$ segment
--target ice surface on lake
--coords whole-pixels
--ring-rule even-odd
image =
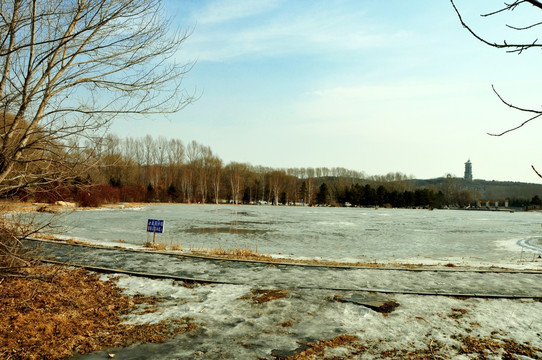
[[[204,205],[151,205],[137,210],[125,209],[98,211],[74,211],[56,219],[63,235],[103,244],[116,244],[122,239],[125,246],[142,244],[153,237],[146,232],[147,219],[165,219],[165,234],[157,234],[157,241],[169,246],[180,245],[185,249],[221,247],[225,249],[244,248],[256,250],[260,253],[284,257],[350,261],[384,261],[419,263],[427,263],[449,261],[458,264],[480,263],[485,264],[516,264],[521,260],[536,260],[542,253],[542,214],[529,212],[425,210],[293,207]]]
[[[302,343],[314,343],[344,334],[356,336],[367,350],[360,353],[356,348],[341,347],[327,350],[322,356],[339,358],[380,359],[382,352],[397,349],[407,351],[438,351],[433,358],[470,359],[475,355],[462,354],[462,338],[512,339],[542,349],[542,303],[536,299],[493,299],[403,294],[380,294],[400,305],[395,311],[385,316],[363,306],[336,300],[356,294],[366,294],[365,287],[402,291],[427,291],[534,296],[539,297],[542,291],[541,274],[536,271],[508,272],[482,272],[464,267],[418,272],[351,268],[347,269],[205,261],[165,254],[81,247],[62,246],[70,262],[86,261],[96,265],[225,281],[237,283],[187,286],[179,282],[121,275],[117,283],[128,293],[158,297],[160,311],[128,316],[125,321],[136,323],[192,318],[197,327],[195,331],[177,336],[163,344],[136,344],[120,349],[109,349],[78,357],[87,360],[105,359],[112,352],[118,359],[276,359],[275,354],[298,354]],[[139,246],[153,237],[145,232],[148,218],[165,220],[165,233],[156,237],[167,246],[181,244],[183,248],[248,248],[279,256],[348,261],[362,261],[488,265],[542,269],[542,240],[542,213],[471,211],[285,207],[258,206],[157,205],[134,210],[77,211],[53,217],[64,235],[106,245]],[[286,297],[259,304],[250,300],[254,289],[284,289]],[[43,251],[60,244],[45,243],[40,245]],[[483,354],[490,358],[501,358],[500,354]]]

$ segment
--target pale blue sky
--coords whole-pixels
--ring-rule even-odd
[[[151,135],[197,142],[208,146],[226,162],[235,161],[278,168],[297,167],[343,167],[375,175],[398,171],[419,178],[434,178],[448,173],[463,176],[464,162],[471,158],[475,179],[541,182],[530,168],[531,163],[542,169],[542,159],[539,148],[542,121],[532,123],[524,129],[500,138],[490,137],[485,132],[498,132],[514,126],[527,117],[503,106],[491,90],[492,83],[508,99],[521,105],[537,107],[541,105],[540,51],[532,50],[519,56],[490,48],[477,41],[461,27],[450,3],[445,0],[387,1],[347,0],[343,1],[267,0],[257,1],[169,0],[166,6],[179,25],[194,30],[177,57],[178,62],[197,61],[185,80],[186,87],[201,94],[200,99],[177,114],[145,120],[118,120],[111,131],[122,137]],[[505,38],[503,22],[510,14],[481,22],[480,13],[497,9],[504,2],[457,0],[457,5],[481,33],[495,36],[495,42]],[[534,10],[527,13],[519,13],[507,23],[522,25],[524,19],[540,13]]]

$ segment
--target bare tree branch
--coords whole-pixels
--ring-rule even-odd
[[[522,27],[517,27],[509,25],[505,25],[509,28],[515,30],[521,31],[526,30],[542,25],[542,22],[539,22],[537,23]]]
[[[453,0],[450,1],[463,27],[469,31],[471,35],[483,43],[491,47],[507,49],[506,51],[519,54],[528,49],[541,47],[542,45],[538,43],[538,38],[530,42],[520,43],[509,43],[505,40],[501,43],[492,42],[487,40],[474,31],[464,20],[460,12],[456,6]],[[500,133],[488,133],[488,135],[495,136],[501,136],[519,129],[534,120],[542,117],[542,111],[537,109],[521,107],[513,104],[502,97],[496,90],[492,84],[492,89],[501,102],[510,108],[522,112],[535,114],[517,126],[511,128]],[[514,11],[517,7],[525,4],[529,4],[542,11],[542,2],[537,0],[517,0],[511,3],[505,3],[503,8],[481,15],[484,17],[494,16],[505,11]],[[542,25],[542,20],[529,25],[523,26],[514,26],[506,25],[506,27],[514,30],[521,31],[529,30]],[[542,179],[542,175],[532,166],[533,171]]]
[[[536,168],[532,165],[531,166],[532,168],[535,173],[541,178],[542,178],[542,174],[539,173]]]
[[[495,15],[500,13],[506,11],[514,10],[515,8],[516,7],[522,3],[526,1],[525,0],[519,1],[520,0],[514,2],[510,4],[505,3],[505,7],[501,8],[501,9],[484,14],[480,15],[483,17],[487,17]]]
[[[542,44],[538,44],[538,39],[533,40],[532,42],[526,43],[508,43],[504,41],[500,43],[487,40],[481,36],[470,27],[464,20],[460,12],[456,6],[453,0],[450,1],[463,27],[469,31],[471,35],[483,43],[489,46],[501,49],[507,49],[506,51],[510,53],[516,53],[521,54],[525,50],[532,48],[542,47]],[[510,11],[514,10],[517,6],[523,3],[529,3],[533,5],[542,9],[542,4],[535,0],[524,0],[522,1],[517,1],[511,4],[506,4],[505,8],[483,15],[481,15],[486,17],[494,15],[503,11],[510,10]],[[515,28],[520,29],[520,26]]]
[[[540,9],[542,9],[542,2],[541,2],[537,0],[524,0],[524,1],[529,3],[534,6]]]
[[[114,119],[124,115],[139,115],[177,112],[196,99],[182,87],[184,77],[194,63],[180,64],[174,60],[191,31],[176,29],[164,12],[162,0],[89,0],[85,1],[71,0],[8,0],[0,2],[0,195],[18,185],[25,186],[33,182],[19,182],[30,177],[27,171],[37,171],[36,180],[46,172],[53,178],[52,169],[64,168],[56,176],[71,176],[64,170],[81,168],[81,157],[66,154],[66,142],[81,143],[83,139],[100,138]],[[67,166],[59,166],[63,159]]]
[[[523,122],[519,125],[515,127],[508,129],[500,133],[487,133],[488,135],[497,137],[502,136],[510,132],[512,132],[522,127],[531,121],[536,119],[542,116],[542,114],[538,114],[530,118]]]
[[[511,108],[523,112],[533,113],[537,114],[528,119],[524,121],[519,125],[515,127],[511,128],[500,133],[488,133],[488,135],[493,136],[501,136],[518,129],[522,127],[528,123],[542,116],[542,111],[533,110],[533,109],[524,108],[514,105],[503,98],[498,92],[492,84],[492,89],[501,102]]]

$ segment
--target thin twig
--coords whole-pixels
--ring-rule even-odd
[[[505,3],[506,6],[505,7],[495,11],[489,12],[491,13],[481,14],[482,17],[487,17],[495,15],[502,12],[507,11],[514,10],[514,8],[526,0],[521,0],[523,1],[515,1],[515,2],[511,4],[507,4]]]
[[[506,52],[521,54],[524,50],[535,47],[541,47],[542,45],[537,43],[537,40],[535,40],[531,43],[527,44],[509,44],[505,41],[502,43],[491,42],[485,39],[476,33],[471,27],[467,25],[456,6],[453,0],[450,1],[459,19],[462,26],[470,32],[472,36],[487,45],[492,47],[499,48],[510,49]],[[533,5],[542,9],[542,3],[536,0],[523,0],[510,4],[506,4],[506,7],[497,11],[483,15],[481,16],[490,16],[498,13],[505,10],[512,10],[518,5],[524,2],[527,2]]]
[[[542,174],[539,173],[536,168],[532,165],[531,166],[532,168],[535,173],[541,178],[542,178]]]
[[[495,133],[487,133],[488,135],[493,136],[499,137],[508,133],[516,130],[522,127],[531,121],[541,116],[542,116],[542,114],[538,114],[533,117],[529,118],[519,125],[513,128],[511,128],[507,130],[497,134]]]
[[[542,116],[542,111],[532,109],[524,108],[514,105],[503,98],[495,88],[492,84],[492,89],[501,102],[511,108],[519,111],[537,114],[532,117],[526,120],[519,125],[497,134],[495,133],[488,133],[488,135],[493,136],[501,136],[505,134],[516,130],[522,127],[533,120],[537,119],[538,117]]]
[[[429,345],[430,351],[433,359],[435,359],[435,356],[434,351],[432,346],[434,341],[434,339],[432,338]]]
[[[517,27],[510,25],[505,25],[509,28],[515,30],[521,31],[530,29],[536,27],[540,25],[542,25],[542,22],[537,22],[539,23],[532,24],[528,26],[522,27]]]

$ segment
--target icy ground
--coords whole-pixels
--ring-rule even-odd
[[[132,322],[152,322],[189,317],[197,326],[196,330],[176,337],[163,344],[134,345],[123,349],[111,349],[79,357],[83,359],[104,359],[111,353],[118,359],[281,359],[287,358],[324,359],[370,359],[393,358],[428,359],[542,359],[542,256],[541,213],[446,211],[252,207],[176,206],[146,206],[138,210],[75,212],[62,217],[64,235],[100,245],[137,249],[150,238],[143,232],[147,218],[166,219],[166,233],[159,238],[168,246],[181,244],[183,248],[247,248],[276,257],[388,263],[388,269],[314,267],[204,260],[169,254],[69,246],[61,248],[49,243],[41,245],[54,259],[93,266],[216,282],[212,284],[195,283],[189,286],[182,281],[120,275],[118,283],[127,293],[155,296],[161,300],[154,311],[129,316],[126,320]],[[368,305],[374,301],[399,305],[387,313]],[[421,268],[397,270],[397,263],[425,265]]]
[[[440,294],[448,294],[456,296],[514,297],[542,297],[542,271],[490,269],[450,268],[445,267],[385,268],[334,267],[222,260],[216,260],[187,256],[173,252],[143,251],[109,248],[100,248],[38,241],[31,244],[42,248],[40,253],[54,260],[74,264],[113,269],[193,280],[200,282],[217,282],[235,285],[249,285],[261,287],[332,289],[336,290],[373,291],[393,293]]]
[[[356,304],[336,301],[336,297],[351,294],[341,291],[286,289],[286,297],[259,304],[251,300],[251,285],[214,285],[186,287],[181,283],[167,280],[152,280],[125,276],[121,276],[118,284],[132,294],[140,293],[160,297],[163,301],[159,306],[159,312],[130,317],[129,321],[139,322],[192,317],[199,327],[194,332],[178,336],[163,344],[136,345],[123,349],[111,349],[81,357],[83,359],[103,359],[111,352],[121,359],[273,359],[279,356],[286,357],[300,352],[303,348],[302,343],[316,343],[345,334],[357,337],[358,342],[335,348],[328,348],[316,358],[339,359],[379,359],[394,353],[397,359],[409,352],[419,352],[431,358],[431,348],[436,358],[465,359],[476,358],[477,354],[462,354],[461,350],[466,338],[513,339],[518,343],[542,347],[542,303],[532,300],[515,300],[459,299],[448,297],[400,295],[388,296],[400,304],[390,315],[382,314]],[[502,359],[503,351],[487,352],[487,359]],[[529,359],[524,356],[517,359]]]
[[[184,282],[167,279],[161,280],[121,275],[117,283],[128,293],[160,298],[156,311],[127,317],[129,322],[154,322],[189,317],[197,326],[197,330],[176,337],[163,344],[134,345],[124,349],[109,349],[79,357],[83,359],[102,359],[112,354],[121,359],[278,359],[301,354],[313,345],[347,334],[353,340],[335,347],[331,342],[307,359],[378,359],[382,358],[447,359],[502,359],[513,353],[516,359],[536,359],[542,357],[542,272],[455,268],[425,268],[421,271],[409,269],[396,270],[316,267],[206,260],[161,253],[94,248],[41,243],[42,250],[58,260],[101,267],[119,268],[140,273],[150,273],[224,282],[216,284],[186,286]],[[366,298],[383,302],[395,302],[399,305],[388,314],[363,305]],[[462,294],[469,297],[403,294],[409,292]],[[511,344],[518,345],[510,350],[500,349],[493,344]],[[496,296],[525,296],[520,299],[494,298]],[[268,293],[272,296],[266,301],[257,301]],[[396,291],[391,294],[368,290]]]

